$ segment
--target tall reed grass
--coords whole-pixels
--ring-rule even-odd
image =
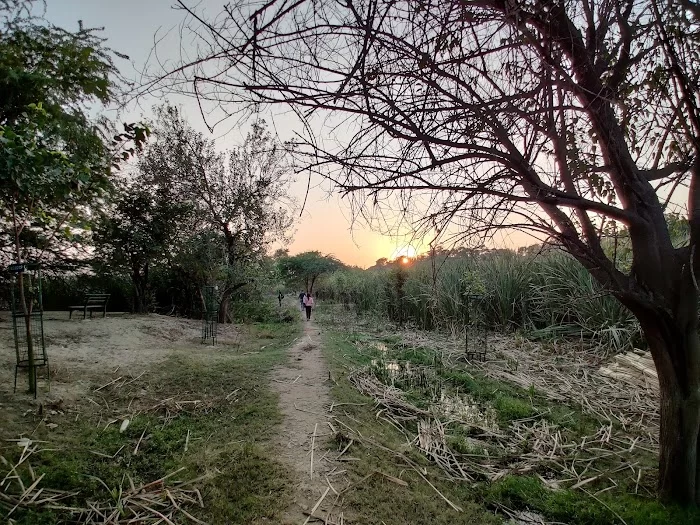
[[[617,351],[639,344],[641,340],[639,328],[633,315],[616,299],[600,286],[576,260],[561,251],[553,250],[536,255],[522,255],[506,250],[437,260],[424,257],[404,267],[398,263],[367,270],[341,270],[328,277],[322,285],[322,294],[362,313],[385,316],[398,322],[409,322],[422,329],[447,328],[464,325],[467,312],[467,295],[476,295],[480,297],[470,311],[471,318],[475,316],[490,330],[518,330],[526,332],[532,337],[545,339],[576,338]]]

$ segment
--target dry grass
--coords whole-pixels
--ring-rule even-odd
[[[695,520],[696,513],[656,503],[655,492],[658,449],[658,399],[656,391],[645,384],[626,384],[599,372],[605,363],[601,353],[583,346],[579,342],[550,344],[529,341],[519,336],[491,335],[487,362],[468,362],[460,334],[400,330],[374,319],[341,319],[331,314],[324,319],[336,332],[335,340],[343,352],[337,358],[344,377],[359,393],[374,400],[373,417],[402,438],[396,444],[385,443],[386,453],[401,459],[402,464],[418,453],[440,469],[445,479],[471,487],[494,509],[518,523],[531,519],[583,523],[672,523],[672,516]],[[352,422],[346,421],[345,437],[369,447],[373,446]],[[526,508],[541,510],[541,515],[522,515]]]
[[[205,523],[192,515],[188,510],[192,507],[204,507],[203,497],[195,484],[200,480],[193,480],[188,482],[172,480],[175,476],[185,469],[184,467],[149,483],[136,485],[128,474],[123,475],[128,485],[110,488],[101,480],[97,480],[112,495],[111,499],[99,501],[87,500],[84,507],[63,503],[67,500],[73,500],[79,492],[48,489],[41,484],[45,474],[37,476],[32,465],[32,456],[39,450],[39,446],[28,439],[22,439],[17,442],[23,449],[17,461],[11,462],[0,455],[1,473],[5,470],[3,479],[0,483],[0,507],[7,509],[6,516],[10,523],[14,523],[13,515],[19,511],[54,510],[69,514],[72,520],[91,525],[116,525],[138,523],[149,524],[182,522]]]

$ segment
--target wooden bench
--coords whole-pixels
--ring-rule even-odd
[[[72,318],[73,311],[83,311],[84,319],[87,317],[87,313],[90,312],[90,318],[92,318],[93,311],[103,311],[103,317],[106,317],[106,307],[110,294],[100,294],[96,293],[94,294],[86,294],[83,305],[69,306],[69,318]]]

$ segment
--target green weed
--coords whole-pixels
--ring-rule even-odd
[[[493,405],[497,412],[500,420],[504,422],[528,418],[536,414],[537,412],[531,404],[523,400],[511,397],[507,395],[499,395],[496,399]]]
[[[513,509],[528,509],[535,510],[551,520],[560,521],[573,525],[608,525],[612,523],[621,523],[620,518],[630,525],[659,525],[700,523],[700,510],[663,505],[659,502],[628,494],[601,494],[596,499],[584,493],[567,490],[554,491],[545,487],[538,478],[528,476],[507,476],[486,489],[484,495],[486,502],[491,505],[504,505]]]

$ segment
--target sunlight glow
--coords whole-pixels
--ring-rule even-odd
[[[416,258],[417,254],[417,251],[415,247],[411,245],[407,245],[396,248],[389,260],[396,260],[403,257],[402,262],[405,264],[409,261],[407,259],[411,259]]]
[[[409,257],[405,256],[401,258],[401,263],[405,265],[409,263],[410,261]]]

